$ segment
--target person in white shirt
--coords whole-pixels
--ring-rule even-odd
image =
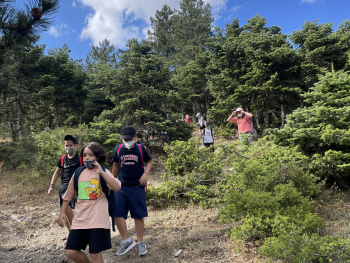
[[[201,138],[202,136],[202,130],[205,129],[206,125],[206,123],[204,119],[203,118],[200,113],[197,113],[196,117],[197,117],[199,121],[198,122],[197,124],[200,126],[199,130],[199,134]]]
[[[206,124],[206,128],[202,129],[203,141],[204,146],[207,147],[211,147],[209,146],[214,145],[215,140],[214,136],[214,132],[211,127],[210,125],[211,125],[209,121],[207,121]],[[214,152],[214,147],[212,147],[212,151]]]

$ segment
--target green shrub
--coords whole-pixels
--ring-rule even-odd
[[[0,161],[4,161],[4,167],[7,169],[16,169],[23,170],[30,176],[51,176],[56,168],[57,161],[65,153],[64,146],[64,136],[71,133],[77,137],[79,146],[78,151],[80,150],[85,143],[89,142],[89,133],[94,133],[85,125],[81,125],[75,128],[70,128],[64,127],[53,130],[37,133],[21,139],[15,142],[3,142],[0,148]]]
[[[215,136],[221,138],[227,139],[231,139],[237,137],[237,125],[236,125],[232,123],[228,123],[224,126],[216,127],[215,130]]]
[[[265,139],[250,147],[244,147],[241,151],[237,151],[234,144],[224,147],[221,154],[226,156],[227,164],[234,169],[226,170],[224,179],[220,181],[218,189],[224,201],[220,213],[221,222],[237,221],[241,224],[236,228],[232,229],[231,234],[232,238],[247,239],[259,239],[274,236],[278,236],[283,229],[295,225],[309,232],[315,232],[323,226],[323,220],[313,213],[313,203],[309,197],[319,193],[319,187],[315,182],[319,179],[308,172],[309,166],[308,159],[294,148],[276,146]]]
[[[350,262],[350,240],[334,236],[320,236],[316,233],[312,234],[307,234],[301,229],[294,227],[293,229],[289,229],[277,237],[271,237],[266,239],[264,245],[260,248],[260,253],[268,257],[283,260],[284,262],[303,263],[313,263],[311,262],[320,263],[341,263]]]
[[[296,110],[291,114],[287,116],[285,128],[281,130],[277,129],[269,130],[271,137],[276,144],[287,146],[287,145],[296,146],[306,155],[312,157],[313,161],[313,170],[321,179],[325,179],[337,182],[337,185],[345,189],[350,189],[350,147],[350,109],[349,105],[350,99],[350,77],[349,73],[339,72],[335,73],[328,73],[324,76],[320,76],[320,81],[308,92],[303,95],[305,99],[305,107]]]
[[[90,123],[91,127],[87,135],[87,141],[91,142],[94,141],[99,143],[104,146],[104,147],[106,151],[109,155],[112,155],[114,150],[115,146],[123,142],[120,139],[120,131],[122,127],[122,125],[115,122],[111,122],[111,121],[107,119],[103,121]]]
[[[150,188],[147,198],[168,201],[188,201],[198,203],[202,206],[208,206],[214,203],[216,200],[217,195],[216,190],[216,185],[222,170],[222,163],[215,156],[215,155],[210,148],[201,148],[201,143],[191,138],[188,142],[180,141],[172,142],[171,146],[167,146],[164,148],[168,156],[167,158],[163,157],[163,161],[165,162],[165,168],[169,171],[163,176],[164,184],[160,187],[154,188]]]

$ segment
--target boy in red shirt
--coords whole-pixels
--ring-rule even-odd
[[[242,108],[237,108],[230,116],[227,120],[229,122],[233,122],[237,124],[238,126],[238,132],[240,141],[242,141],[244,137],[243,133],[245,133],[248,138],[248,144],[250,144],[252,135],[251,117],[252,119],[253,115],[251,113],[245,112],[244,112]],[[232,117],[235,115],[237,115],[237,117]]]

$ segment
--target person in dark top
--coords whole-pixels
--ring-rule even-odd
[[[146,246],[143,241],[144,227],[144,217],[148,217],[146,201],[146,193],[145,188],[147,184],[147,178],[152,166],[152,158],[147,152],[144,146],[140,144],[134,144],[137,140],[135,129],[130,126],[125,126],[121,132],[121,139],[123,140],[123,144],[116,147],[113,157],[113,167],[112,172],[113,176],[121,181],[121,190],[115,194],[115,205],[116,203],[114,219],[123,241],[116,254],[119,255],[123,255],[136,245],[136,242],[129,236],[126,224],[126,221],[129,211],[131,216],[135,222],[135,227],[137,235],[137,241],[138,255],[142,256],[147,253]],[[146,164],[146,168],[144,170],[144,163]]]
[[[61,174],[61,181],[59,189],[59,204],[61,208],[63,202],[62,197],[65,193],[68,187],[68,185],[76,169],[83,165],[80,155],[76,152],[78,145],[77,138],[73,135],[66,135],[64,138],[65,145],[64,143],[66,154],[59,159],[57,163],[57,167],[52,177],[50,185],[48,192],[48,196],[52,194],[54,185]],[[70,226],[72,223],[73,217],[73,213],[72,209],[74,209],[75,205],[75,200],[71,200],[70,207],[67,208],[66,213],[70,223],[65,226],[70,230]]]

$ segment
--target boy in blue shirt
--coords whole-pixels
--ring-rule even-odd
[[[113,156],[113,167],[112,172],[113,176],[121,181],[121,190],[115,194],[116,211],[114,217],[115,223],[123,240],[121,245],[116,254],[119,255],[123,255],[135,246],[137,244],[128,234],[126,223],[127,216],[129,211],[131,216],[135,222],[135,227],[137,235],[137,241],[138,255],[142,256],[147,253],[146,246],[143,240],[144,230],[144,217],[148,216],[146,201],[146,193],[145,188],[147,184],[147,178],[152,166],[151,158],[143,145],[135,144],[137,140],[135,129],[130,126],[125,126],[121,132],[121,138],[123,141],[123,145],[117,146]],[[144,169],[143,163],[146,163],[146,168]]]

